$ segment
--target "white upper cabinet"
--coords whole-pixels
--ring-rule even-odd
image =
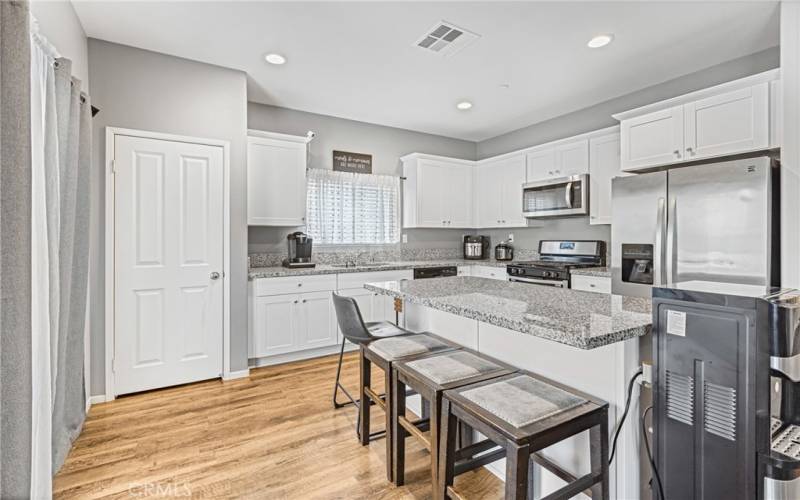
[[[620,134],[617,129],[605,135],[591,138],[589,142],[589,174],[590,194],[589,198],[590,206],[590,224],[611,224],[611,182],[614,177],[622,175],[620,157]]]
[[[683,141],[683,110],[682,106],[678,106],[621,121],[621,158],[623,170],[633,170],[682,161]]]
[[[526,178],[528,182],[552,178],[565,177],[587,173],[589,162],[588,139],[577,140],[554,143],[531,149],[525,154],[526,164]]]
[[[277,226],[297,226],[305,224],[306,198],[306,172],[307,138],[252,130],[248,132],[247,183],[248,225]]]
[[[403,184],[403,228],[473,228],[473,162],[426,155],[413,154],[402,158],[406,180]]]
[[[687,160],[726,155],[750,150],[763,149],[769,147],[769,90],[767,82],[761,84],[696,101],[684,105],[684,138],[685,156]]]
[[[666,165],[731,155],[771,148],[780,147],[779,115],[780,111],[780,95],[779,70],[769,71],[615,115],[621,123],[621,152],[622,170],[634,171]]]
[[[525,181],[525,157],[522,153],[517,155],[479,164],[476,173],[476,219],[478,228],[505,227],[523,227],[528,224],[522,214],[522,185]]]

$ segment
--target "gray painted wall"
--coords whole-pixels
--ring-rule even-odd
[[[619,124],[611,115],[620,112],[761,72],[776,68],[780,66],[779,47],[774,47],[769,49],[736,59],[610,100],[578,111],[548,120],[477,143],[476,158],[481,159],[527,147]]]
[[[92,368],[91,394],[104,394],[104,366],[105,352],[104,329],[104,232],[105,134],[107,126],[145,130],[230,141],[230,150],[231,304],[231,370],[241,370],[247,368],[247,287],[246,162],[246,75],[242,72],[98,40],[89,39],[89,61],[92,101],[101,111],[94,119],[94,171],[92,177],[92,212],[97,217],[93,222],[93,240],[99,242],[100,254],[91,259],[91,352]]]
[[[467,141],[333,117],[250,102],[248,106],[247,128],[298,135],[304,135],[311,129],[317,134],[310,147],[310,163],[313,168],[332,168],[332,150],[341,150],[373,154],[373,173],[399,175],[402,170],[400,157],[413,152],[421,152],[471,160],[475,158],[475,142]],[[249,252],[284,252],[286,234],[299,229],[283,227],[254,227],[249,227]],[[406,230],[409,246],[441,248],[457,248],[462,234],[470,231],[454,230]]]

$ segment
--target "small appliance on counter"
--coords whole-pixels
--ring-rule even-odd
[[[654,479],[652,487],[664,490],[657,498],[678,499],[800,499],[800,338],[800,292],[761,285],[746,285],[705,281],[689,281],[662,288],[653,288],[653,407],[654,441],[653,460],[658,471],[660,487]]]
[[[283,260],[283,266],[290,268],[312,268],[316,265],[311,261],[312,247],[313,239],[301,231],[287,234],[288,258]]]
[[[464,259],[471,260],[484,260],[489,258],[490,240],[488,236],[474,235],[464,235],[463,245]]]
[[[569,288],[571,279],[570,269],[582,267],[600,267],[605,266],[606,258],[606,246],[604,241],[594,240],[575,240],[571,241],[555,240],[540,240],[539,245],[540,260],[513,263],[507,266],[507,272],[509,281],[521,282],[565,288]]]
[[[509,261],[513,260],[514,256],[514,249],[512,244],[508,241],[504,241],[495,246],[495,260],[500,261]]]

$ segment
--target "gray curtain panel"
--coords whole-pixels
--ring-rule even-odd
[[[52,434],[53,446],[53,472],[58,471],[64,461],[73,441],[79,433],[85,417],[84,364],[84,328],[88,271],[89,203],[89,184],[91,137],[91,107],[86,96],[81,96],[81,80],[64,76],[71,74],[71,61],[59,58],[56,69],[56,95],[58,112],[62,110],[68,113],[68,121],[58,116],[59,155],[65,162],[60,164],[59,174],[61,206],[60,210],[59,261],[60,304],[59,311],[58,349]],[[67,89],[58,88],[63,85],[69,85]],[[68,103],[63,103],[60,99],[68,99]]]
[[[31,153],[29,5],[26,1],[1,1],[0,6],[0,464],[0,499],[27,498],[30,494],[32,385],[31,348]]]

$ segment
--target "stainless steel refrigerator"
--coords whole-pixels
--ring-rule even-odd
[[[778,172],[777,161],[766,156],[698,165],[612,179],[612,246],[611,251],[612,293],[624,295],[650,297],[652,286],[698,280],[760,285],[778,285],[780,276],[779,241]]]

